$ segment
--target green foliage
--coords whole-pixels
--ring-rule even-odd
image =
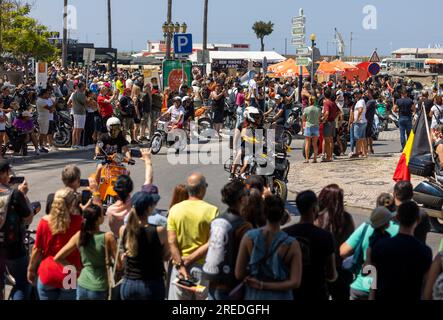
[[[269,35],[272,34],[274,25],[271,21],[267,22],[261,21],[256,21],[252,27],[252,28],[258,39],[260,39],[261,43],[261,51],[264,51],[264,37]]]
[[[52,60],[57,54],[57,49],[49,43],[48,38],[51,36],[46,27],[40,24],[34,19],[28,16],[30,12],[30,6],[18,4],[13,1],[7,1],[3,0],[1,3],[1,21],[0,28],[2,44],[0,48],[0,53],[5,52],[10,53],[16,59],[24,63],[30,58],[47,61]]]

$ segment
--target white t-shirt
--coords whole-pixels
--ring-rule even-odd
[[[50,107],[52,107],[54,104],[53,100],[50,98],[48,99],[47,100],[47,105]],[[49,113],[48,117],[49,121],[53,121],[54,119],[54,113]]]
[[[3,111],[1,109],[0,112],[0,130],[3,131],[6,129],[6,117]]]
[[[443,124],[443,106],[434,105],[431,109],[432,114],[432,119],[431,128],[435,128],[439,123]]]
[[[366,104],[364,100],[365,99],[360,99],[356,104],[354,111],[354,119],[356,123],[360,123],[363,124],[367,123],[366,116],[365,117],[366,111]],[[361,109],[363,109],[360,121],[357,121],[360,108]]]
[[[171,121],[176,122],[177,122],[180,116],[183,115],[184,117],[185,109],[184,110],[183,106],[179,106],[181,107],[177,108],[173,105],[168,109],[168,113],[172,114],[171,115]],[[183,116],[182,119],[178,124],[182,124],[183,122]]]
[[[257,89],[257,84],[255,80],[253,79],[252,78],[249,82],[249,88],[250,96],[251,98],[255,98],[256,91]]]

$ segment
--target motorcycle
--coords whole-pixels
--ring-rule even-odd
[[[377,104],[376,115],[378,116],[380,124],[379,126],[379,130],[382,131],[386,131],[388,130],[389,120],[387,108],[385,104],[381,103],[382,104]]]
[[[394,123],[397,128],[399,128],[399,117],[398,113],[397,113],[393,111],[391,111],[391,114],[389,116],[389,120],[393,123]]]
[[[436,173],[441,171],[436,169],[436,166],[439,166],[438,161],[434,162],[430,153],[425,155],[411,158],[408,166],[410,170],[411,174],[427,178],[427,180],[420,182],[414,189],[413,200],[423,207],[430,220],[431,227],[431,231],[437,233],[443,233],[443,176]]]
[[[102,160],[102,167],[100,180],[98,188],[100,194],[100,198],[102,201],[105,208],[106,208],[115,203],[117,199],[117,194],[114,190],[115,183],[120,175],[130,175],[130,171],[128,169],[125,164],[130,165],[135,165],[135,160],[129,160],[122,154],[116,153],[112,155],[108,155],[103,149],[103,145],[99,145],[101,149],[104,154],[96,157],[97,160]],[[130,149],[131,157],[141,158],[141,151],[134,149]],[[94,173],[89,177],[95,180],[97,175]]]
[[[277,144],[275,152],[272,156],[265,153],[260,155],[253,155],[244,176],[247,177],[254,175],[259,175],[265,178],[267,187],[270,189],[273,194],[279,196],[283,201],[287,202],[288,191],[287,187],[288,179],[287,179],[290,168],[290,163],[287,157],[286,150],[278,148]],[[225,163],[224,168],[226,172],[231,173],[231,169],[233,164],[233,158],[231,158]],[[274,160],[274,166],[275,166],[272,172],[265,170]],[[239,176],[237,171],[236,173],[240,180],[245,181],[246,179]]]
[[[227,102],[225,102],[224,121],[224,128],[230,131],[235,129],[236,119],[236,106],[235,104],[231,104]]]
[[[380,124],[380,122],[378,117],[376,113],[374,116],[374,120],[372,126],[372,139],[375,141],[377,141],[379,137],[380,129],[379,130]]]
[[[282,139],[286,146],[291,146],[293,138],[300,133],[301,129],[301,113],[302,113],[301,109],[302,109],[301,105],[295,105],[290,111],[286,122],[285,125]]]
[[[174,130],[170,124],[168,119],[162,116],[157,122],[157,127],[155,132],[151,140],[151,153],[155,155],[159,153],[163,145],[165,145],[170,148],[173,146],[176,152],[183,151],[189,143],[187,135],[185,129],[180,129]],[[170,134],[174,134],[174,140],[168,139],[168,134],[170,137]]]
[[[53,139],[55,147],[65,147],[71,144],[72,131],[73,127],[73,122],[70,114],[66,111],[57,111],[54,115],[55,131],[53,134]]]
[[[214,128],[212,119],[211,108],[206,106],[202,106],[202,107],[196,110],[195,111],[195,118],[197,122],[198,131],[197,133],[199,136],[199,143],[208,143],[214,135],[214,131],[212,129]],[[235,127],[235,122],[234,125]]]

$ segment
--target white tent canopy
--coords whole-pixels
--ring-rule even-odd
[[[265,51],[263,52],[259,51],[209,51],[210,63],[214,60],[240,60],[255,61],[260,62],[266,57],[269,63],[277,63],[286,60],[286,58],[274,51]],[[197,55],[198,54],[194,53],[190,55],[190,59],[193,63],[197,61]]]

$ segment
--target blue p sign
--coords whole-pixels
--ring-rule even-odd
[[[177,54],[192,54],[193,47],[192,40],[192,34],[175,34],[174,37],[174,52]]]

